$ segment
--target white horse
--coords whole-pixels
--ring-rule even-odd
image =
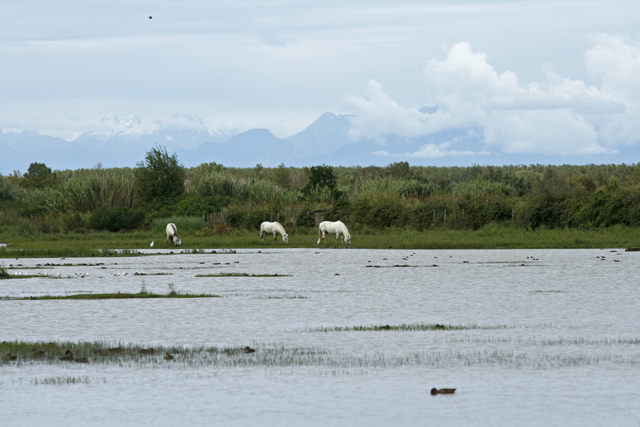
[[[170,239],[174,244],[175,246],[179,246],[181,243],[181,238],[177,233],[177,228],[174,223],[169,223],[166,228],[166,232],[167,236],[166,243],[169,243]]]
[[[336,234],[336,244],[339,236],[342,235],[341,243],[344,244],[346,240],[346,245],[350,245],[350,237],[351,237],[345,224],[340,221],[332,222],[328,221],[324,221],[319,224],[319,231],[318,233],[319,239],[316,244],[325,243],[325,236],[327,233],[332,234]]]
[[[282,237],[282,241],[288,244],[288,235],[282,225],[278,222],[263,222],[260,227],[260,239],[263,240],[263,237],[268,234],[273,234],[274,240],[275,242],[278,232]]]

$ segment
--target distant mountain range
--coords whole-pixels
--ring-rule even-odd
[[[634,147],[615,155],[582,156],[574,158],[500,153],[485,147],[480,136],[468,129],[449,130],[425,137],[407,138],[389,134],[384,145],[372,140],[356,141],[349,136],[351,116],[324,113],[303,131],[286,138],[278,138],[266,129],[253,129],[245,132],[213,135],[206,131],[185,130],[170,128],[139,134],[126,132],[104,135],[86,133],[71,141],[40,134],[34,131],[12,132],[0,132],[0,173],[6,175],[15,170],[25,172],[31,162],[41,162],[56,170],[91,168],[101,163],[103,167],[134,167],[137,162],[143,160],[146,152],[156,145],[163,146],[171,153],[176,153],[180,162],[189,168],[205,162],[214,162],[232,167],[252,167],[259,163],[266,167],[274,167],[282,163],[288,166],[310,166],[324,164],[335,166],[381,166],[400,161],[408,161],[411,165],[464,166],[475,164],[540,164],[635,163],[640,159],[640,147]]]

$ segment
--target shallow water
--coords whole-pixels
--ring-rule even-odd
[[[171,283],[178,292],[217,294],[221,298],[122,300],[0,300],[0,340],[106,341],[150,345],[178,345],[253,346],[260,352],[274,346],[323,349],[337,356],[333,362],[300,365],[283,362],[250,366],[167,364],[98,364],[78,365],[0,362],[0,425],[131,425],[148,424],[233,425],[259,421],[266,425],[423,425],[427,422],[463,425],[640,425],[640,313],[639,293],[640,254],[606,250],[460,250],[240,249],[236,253],[176,254],[153,250],[151,256],[123,258],[13,259],[0,261],[13,274],[49,273],[47,277],[0,281],[0,296],[20,297],[85,292],[138,292],[143,286],[150,292],[167,293]],[[437,324],[481,327],[454,331],[352,331],[316,332],[319,327]],[[290,277],[195,277],[204,273],[286,274]],[[455,395],[430,396],[431,387],[457,387]],[[56,378],[84,378],[82,383],[59,385],[41,383]],[[376,357],[384,362],[370,363]]]

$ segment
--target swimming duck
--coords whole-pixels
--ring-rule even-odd
[[[446,388],[440,389],[432,388],[431,391],[431,395],[444,394],[454,394],[456,389]]]
[[[172,360],[175,358],[172,355],[167,352],[164,357],[165,360]]]
[[[252,353],[256,351],[256,350],[251,348],[248,346],[247,345],[244,349],[244,353]]]
[[[378,329],[386,330],[390,330],[391,328],[391,326],[387,324],[388,325],[382,326]]]
[[[46,353],[45,352],[44,350],[40,350],[32,349],[31,354],[33,356],[42,356]]]
[[[75,362],[78,363],[88,363],[88,359],[86,357],[82,357],[84,358],[75,359]]]
[[[73,355],[71,351],[69,350],[67,350],[63,356],[59,357],[60,360],[67,361],[72,361],[73,359]]]
[[[5,360],[10,361],[14,361],[18,358],[17,357],[16,355],[13,355],[9,353],[5,356]]]

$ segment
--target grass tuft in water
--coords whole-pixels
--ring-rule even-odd
[[[47,295],[35,297],[34,296],[17,298],[11,297],[0,297],[0,300],[94,300],[117,299],[143,299],[172,298],[216,298],[220,295],[208,294],[199,294],[179,293],[171,290],[168,294],[155,294],[146,292],[134,293],[101,293],[95,294],[91,293],[83,294],[61,295]]]
[[[125,368],[146,369],[169,369],[200,368],[208,366],[235,368],[240,367],[259,367],[263,368],[296,367],[339,369],[384,369],[411,366],[420,366],[432,368],[482,367],[545,369],[594,365],[602,363],[629,364],[635,366],[640,365],[640,354],[621,356],[610,352],[597,354],[563,353],[518,352],[507,350],[461,351],[427,351],[413,352],[401,355],[378,352],[361,354],[311,347],[291,347],[275,344],[265,344],[255,347],[255,352],[248,352],[245,346],[225,347],[194,345],[155,345],[151,348],[138,344],[128,344],[101,342],[13,342],[0,343],[0,354],[12,353],[18,357],[16,361],[0,361],[0,366],[9,364],[18,368],[46,364],[64,365],[72,362],[59,359],[69,349],[75,358],[86,357],[89,364],[99,364]],[[32,356],[33,350],[41,350],[45,352],[42,356]],[[164,359],[166,352],[174,357],[169,361]]]
[[[425,331],[448,330],[458,331],[463,330],[484,330],[505,329],[510,327],[503,325],[479,325],[475,324],[469,325],[464,325],[424,324],[420,323],[418,324],[384,325],[358,326],[339,326],[306,328],[298,331],[303,332],[336,332],[359,331],[384,331],[388,330],[397,331]]]
[[[274,274],[258,274],[238,273],[222,273],[218,274],[199,274],[194,277],[289,277],[292,275]]]

